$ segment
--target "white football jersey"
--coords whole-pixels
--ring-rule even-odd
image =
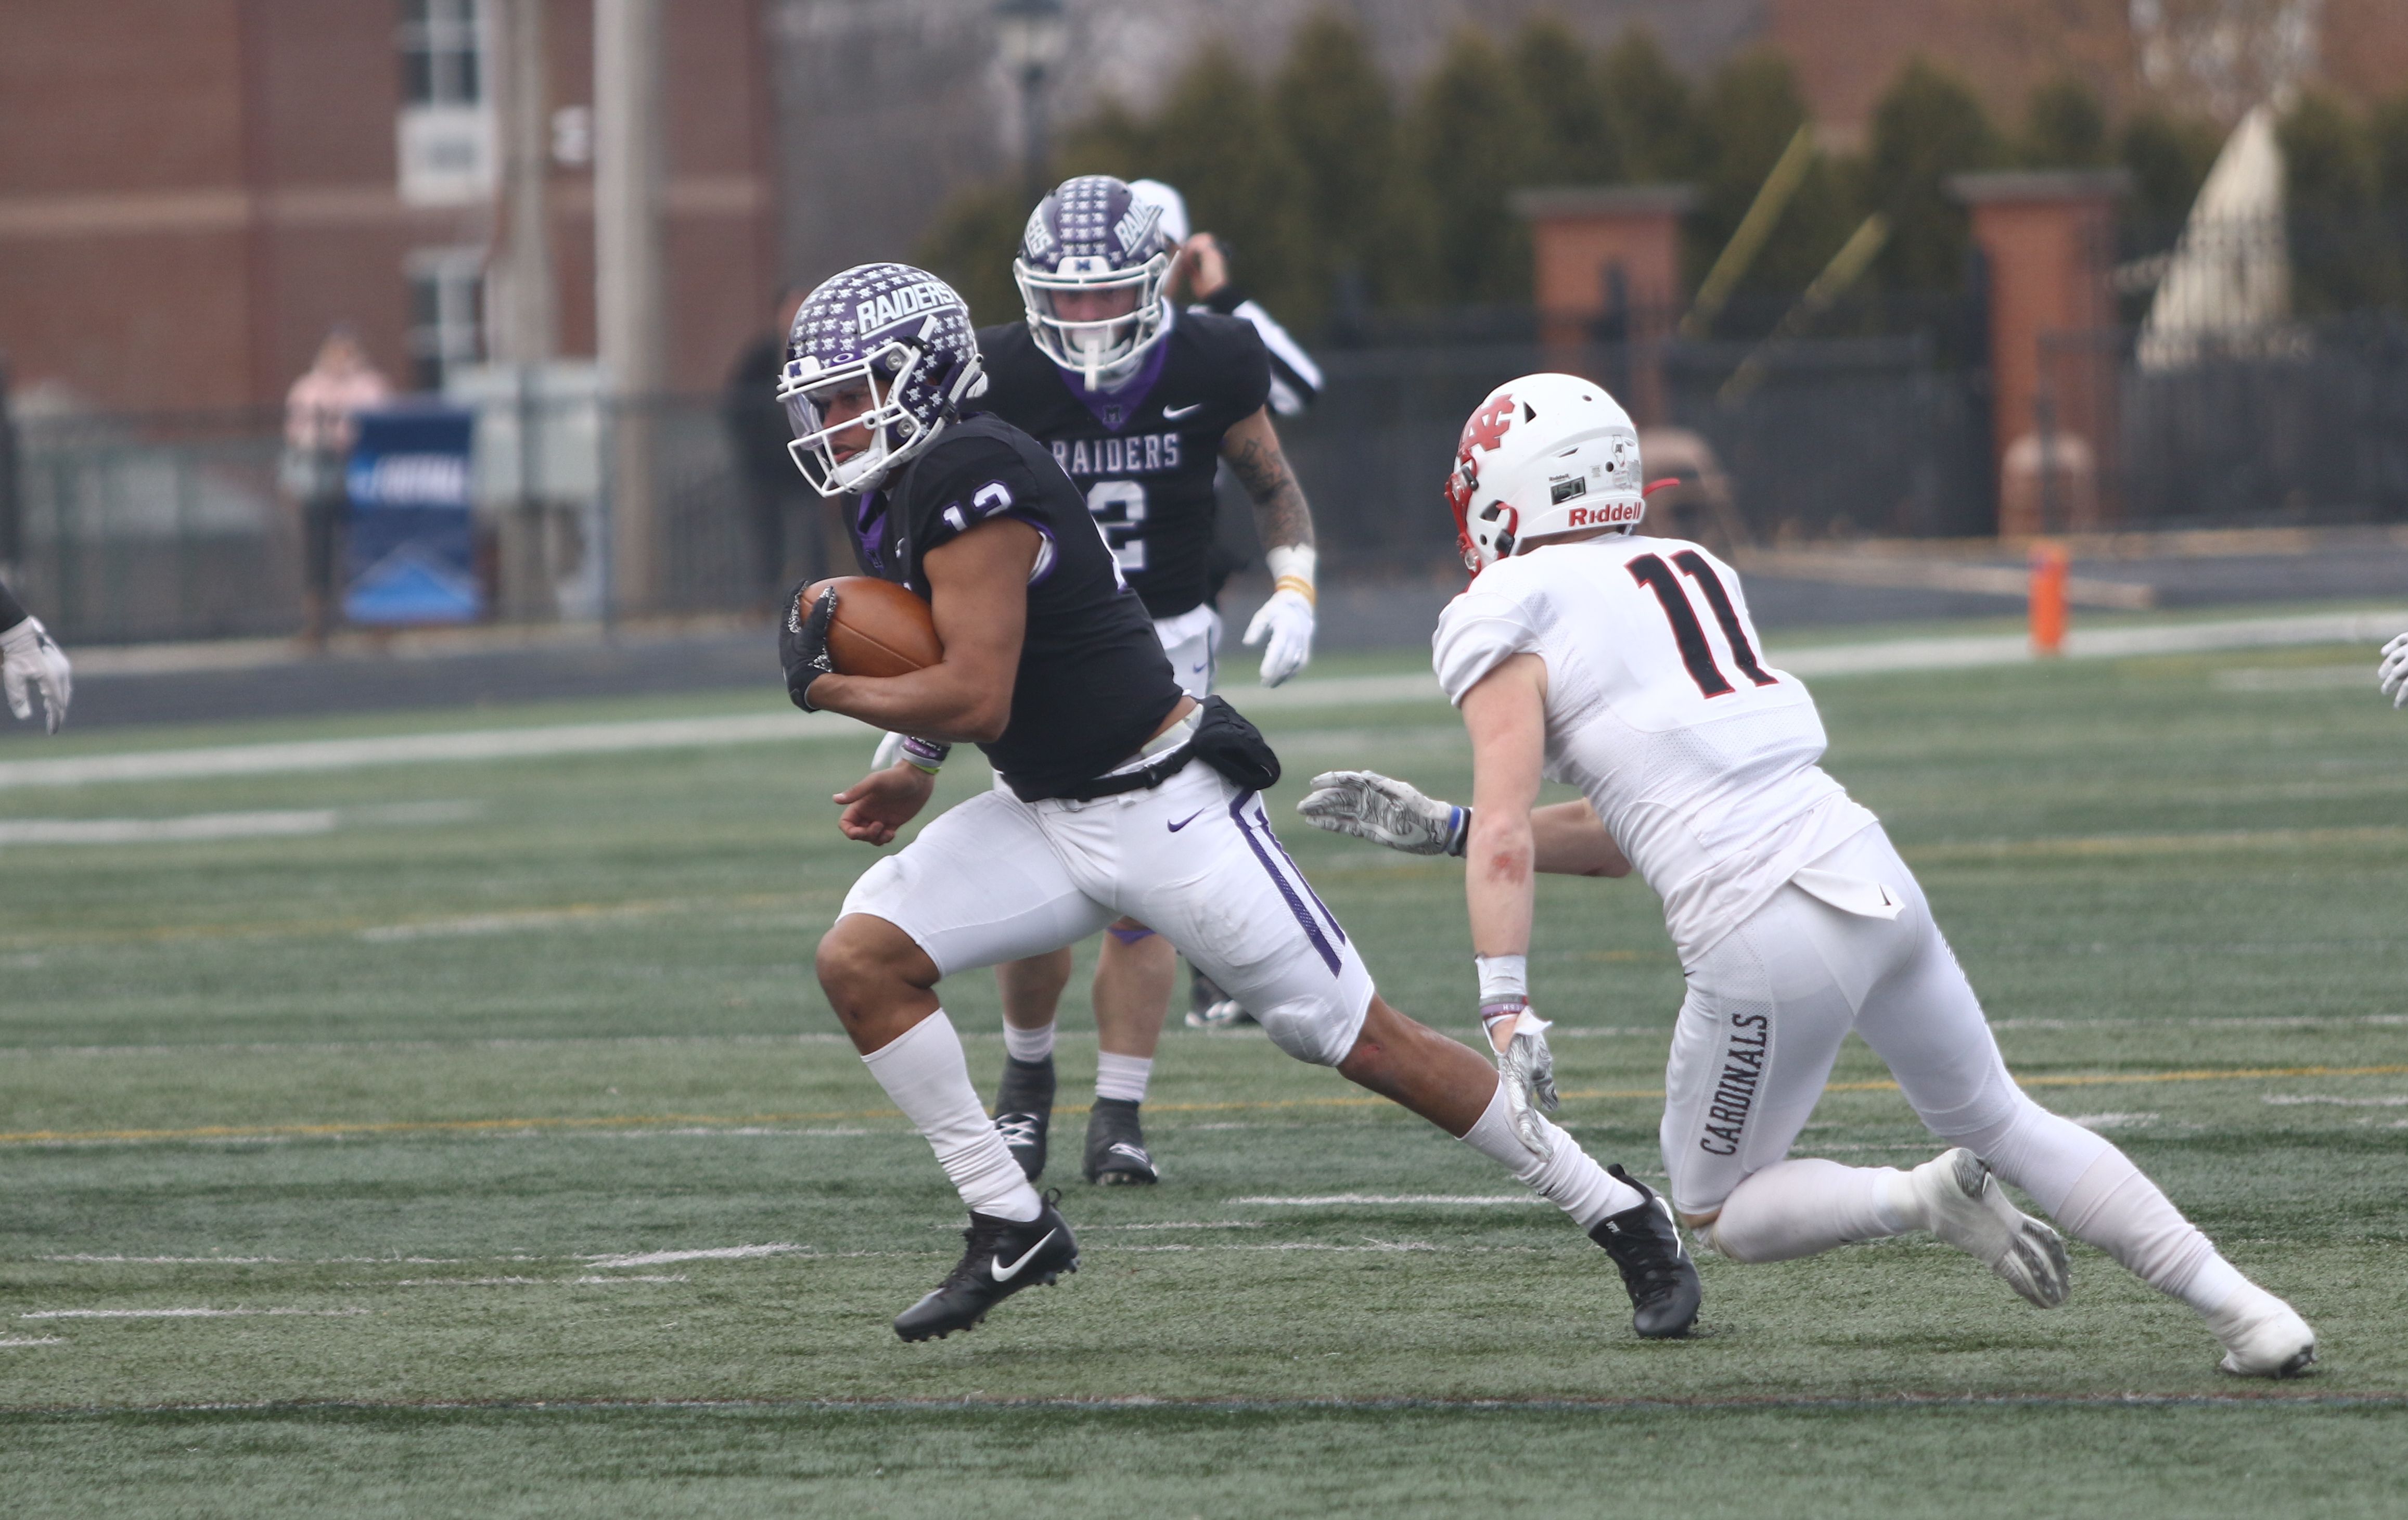
[[[1503,659],[1535,652],[1547,667],[1545,776],[1580,787],[1635,868],[1663,898],[1668,926],[1684,962],[1692,962],[1771,897],[1799,869],[1876,819],[1817,767],[1828,739],[1803,682],[1767,665],[1735,572],[1698,545],[1672,538],[1612,536],[1545,548],[1493,564],[1443,610],[1434,636],[1434,666],[1446,695],[1455,703]]]

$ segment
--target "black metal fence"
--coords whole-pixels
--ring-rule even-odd
[[[1991,532],[1997,520],[1986,371],[1932,332],[1779,343],[1656,340],[1547,347],[1533,340],[1431,342],[1325,351],[1326,391],[1314,412],[1282,428],[1314,509],[1326,563],[1338,574],[1422,573],[1447,562],[1455,530],[1440,491],[1463,420],[1487,390],[1532,369],[1570,367],[1660,403],[1649,473],[1702,473],[1719,495],[1715,515],[1683,522],[1696,536],[1763,542],[1866,534],[1950,537]],[[2144,366],[2128,332],[2054,338],[2042,374],[2057,423],[2094,444],[2106,520],[2128,526],[2408,519],[2408,318],[2376,314],[2295,327],[2283,343]],[[17,420],[14,583],[64,638],[80,643],[289,635],[301,625],[302,546],[298,512],[278,489],[279,418],[251,415]],[[509,621],[758,612],[785,577],[823,571],[844,558],[828,512],[801,490],[783,456],[747,469],[715,397],[663,399],[603,415],[604,489],[588,501],[494,502],[480,512],[479,551],[495,617]],[[610,523],[632,489],[615,437],[633,421],[649,432],[641,463],[654,529],[648,589],[637,595]],[[1678,495],[1656,501],[1662,516],[1685,512]]]

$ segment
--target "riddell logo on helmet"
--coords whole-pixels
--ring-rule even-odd
[[[891,325],[917,313],[938,308],[944,304],[947,288],[938,281],[930,280],[900,289],[857,305],[855,323],[859,329],[866,332]]]
[[[1643,509],[1640,504],[1615,503],[1592,507],[1573,508],[1567,516],[1567,526],[1571,527],[1598,526],[1615,526],[1634,524],[1641,521]]]

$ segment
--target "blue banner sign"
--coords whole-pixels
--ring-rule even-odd
[[[353,624],[391,625],[473,622],[483,614],[484,595],[476,571],[470,509],[470,451],[474,414],[465,409],[429,407],[363,412],[347,473],[349,502],[344,612]]]

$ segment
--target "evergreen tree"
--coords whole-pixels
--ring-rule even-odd
[[[1866,211],[1880,211],[1890,220],[1890,235],[1876,265],[1884,287],[1899,293],[1956,290],[1963,280],[1970,234],[1968,208],[1945,189],[1952,175],[1998,167],[2003,154],[1999,137],[1976,96],[1960,80],[1918,57],[1909,61],[1877,105],[1862,179]]]
[[[1701,135],[1707,156],[1699,206],[1688,226],[1686,259],[1693,289],[1727,244],[1809,115],[1787,59],[1768,48],[1734,57],[1710,82],[1703,104]],[[1793,294],[1805,288],[1847,236],[1854,222],[1833,168],[1818,153],[1790,195],[1770,238],[1749,265],[1740,290]]]
[[[2397,237],[2408,241],[2408,90],[2374,107],[2368,123],[2376,152],[2381,199]]]
[[[1531,275],[1527,228],[1508,206],[1511,190],[1529,182],[1539,133],[1504,59],[1480,31],[1467,26],[1456,34],[1448,50],[1422,87],[1410,125],[1411,162],[1432,201],[1432,294],[1445,304],[1509,303],[1527,300]]]
[[[2118,137],[2117,157],[2133,179],[2125,206],[2125,217],[2136,246],[2145,250],[2169,248],[2173,243],[2221,147],[2225,134],[2214,121],[2151,107],[2136,112],[2126,122]]]
[[[1516,82],[1540,134],[1529,170],[1536,184],[1610,184],[1629,179],[1623,147],[1584,41],[1559,16],[1547,12],[1530,20],[1516,36],[1512,60]]]
[[[1609,119],[1622,148],[1627,178],[1653,182],[1687,180],[1702,174],[1707,155],[1690,86],[1647,27],[1633,26],[1601,57],[1597,71]]]
[[[1419,286],[1419,228],[1401,194],[1396,114],[1388,85],[1359,26],[1342,10],[1319,11],[1299,26],[1271,92],[1275,115],[1305,179],[1304,225],[1310,237],[1305,267],[1316,290],[1328,294],[1339,280],[1360,280],[1368,294],[1384,303],[1409,297]]]
[[[2385,232],[2379,210],[2383,165],[2369,124],[2336,96],[2319,90],[2303,93],[2277,127],[2285,164],[2286,206],[2292,256],[2294,307],[2302,316],[2344,312],[2386,304],[2399,297],[2401,257]]]
[[[1204,50],[1178,79],[1144,136],[1145,156],[1121,172],[1123,178],[1151,177],[1165,181],[1183,194],[1194,230],[1212,233],[1232,250],[1232,275],[1284,321],[1309,331],[1319,323],[1327,294],[1313,265],[1312,240],[1307,209],[1308,179],[1266,95],[1231,49],[1216,45]]]
[[[914,251],[913,262],[948,280],[968,304],[976,323],[982,325],[1020,320],[1024,307],[1010,269],[1030,210],[1016,175],[1010,179],[969,189],[956,194],[944,205]]]
[[[2017,157],[2025,166],[2037,169],[2087,169],[2104,166],[2109,161],[2106,115],[2097,94],[2080,79],[2068,76],[2040,85],[2029,95],[2024,128],[2017,145]]]
[[[1090,115],[1065,133],[1051,175],[1052,184],[1078,175],[1105,174],[1126,179],[1143,178],[1154,153],[1155,135],[1151,122],[1142,120],[1118,97],[1107,97]]]

